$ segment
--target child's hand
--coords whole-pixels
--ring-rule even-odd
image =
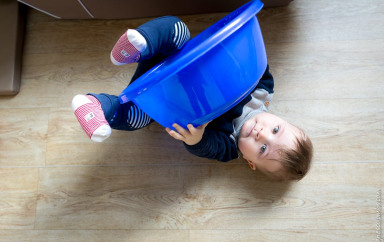
[[[202,138],[205,128],[208,124],[209,122],[195,128],[192,124],[187,124],[188,130],[185,129],[179,125],[175,123],[172,125],[176,130],[176,131],[166,128],[166,132],[167,131],[169,135],[178,140],[180,140],[184,142],[188,145],[194,145],[198,143]]]

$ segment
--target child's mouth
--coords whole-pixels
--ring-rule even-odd
[[[249,137],[256,125],[256,122],[255,122],[251,129],[249,131],[247,135],[247,137]]]

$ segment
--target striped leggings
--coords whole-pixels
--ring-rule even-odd
[[[131,83],[155,65],[168,56],[179,50],[190,38],[190,33],[186,25],[179,18],[172,16],[164,16],[150,21],[142,25],[136,29],[139,33],[143,35],[147,42],[147,47],[141,54],[137,68],[131,80]],[[112,129],[124,130],[131,131],[140,129],[150,124],[153,120],[133,103],[130,101],[121,105],[117,96],[104,93],[98,94],[89,93],[98,99],[101,104],[105,117]]]

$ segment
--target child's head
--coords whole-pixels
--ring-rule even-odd
[[[263,112],[255,115],[245,122],[240,132],[238,140],[238,147],[243,156],[248,162],[252,170],[259,170],[272,178],[279,180],[299,180],[304,177],[309,170],[313,152],[312,144],[309,138],[305,135],[303,131],[284,120],[270,113]]]

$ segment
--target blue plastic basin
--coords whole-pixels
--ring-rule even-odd
[[[178,52],[162,61],[133,82],[120,94],[119,98],[121,103],[132,101],[141,109],[164,127],[171,127],[173,123],[177,123],[184,127],[190,123],[197,127],[221,115],[234,106],[250,93],[258,83],[267,66],[267,58],[264,44],[259,24],[256,15],[261,9],[263,5],[259,0],[255,0],[244,5],[214,24],[191,40]]]

